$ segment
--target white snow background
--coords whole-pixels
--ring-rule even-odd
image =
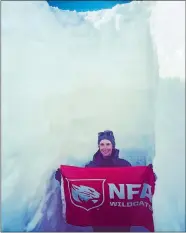
[[[34,193],[41,187],[38,198],[42,195],[48,175],[62,163],[79,165],[90,160],[97,147],[97,132],[109,128],[115,132],[118,148],[144,147],[152,144],[155,136],[155,147],[154,168],[158,178],[154,200],[154,215],[156,231],[185,231],[185,97],[185,2],[181,1],[163,2],[135,2],[104,11],[79,14],[75,12],[62,12],[57,9],[50,8],[46,2],[33,1],[13,2],[2,2],[2,69],[1,73],[2,139],[1,161],[2,175],[2,222],[3,230],[14,231],[22,231],[26,223],[24,217],[32,198],[38,196]]]

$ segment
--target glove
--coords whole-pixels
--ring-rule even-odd
[[[59,168],[58,168],[55,173],[55,178],[60,184],[61,186],[61,172]]]
[[[153,171],[154,175],[155,181],[157,180],[157,176]],[[153,169],[153,165],[151,164],[148,165],[148,166]]]

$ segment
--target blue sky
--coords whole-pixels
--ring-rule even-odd
[[[49,5],[59,7],[59,8],[64,10],[68,10],[85,11],[95,10],[111,8],[117,4],[120,3],[127,3],[131,1],[132,0],[127,0],[129,1],[48,1],[49,3]]]

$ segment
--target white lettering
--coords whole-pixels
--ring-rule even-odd
[[[145,207],[148,207],[149,204],[146,202],[143,203],[147,206]]]
[[[132,207],[133,206],[133,202],[127,202],[127,207]]]
[[[127,185],[127,189],[128,199],[131,200],[133,199],[133,195],[135,194],[139,194],[139,189],[138,191],[134,191],[133,188],[140,188],[141,186],[141,184],[125,184]]]
[[[139,204],[139,202],[133,202],[133,206],[138,206]]]
[[[142,201],[138,202],[134,202],[130,201],[132,202],[110,202],[110,206],[115,207],[122,207],[127,208],[141,206],[145,206],[143,207],[150,209],[148,210],[152,211],[152,206],[148,204],[149,203]]]
[[[141,201],[140,200],[139,205],[143,205],[144,207],[144,203],[145,202]]]
[[[121,202],[118,202],[118,206],[121,207]]]
[[[112,183],[110,183],[108,184],[109,188],[109,193],[110,199],[114,199],[116,197],[120,199],[125,199],[125,195],[127,195],[127,199],[130,200],[132,200],[134,197],[134,195],[139,195],[141,199],[148,198],[151,203],[152,203],[152,188],[149,184],[145,183],[144,182],[143,187],[141,184],[118,184],[118,186]],[[126,187],[126,192],[128,193],[125,193],[125,185]],[[142,190],[140,189],[141,187],[142,186]],[[136,189],[138,190],[135,190]]]
[[[152,212],[152,207],[153,206],[149,205],[149,208]]]
[[[120,188],[120,190],[118,190],[116,186],[114,185],[116,184],[107,184],[109,185],[109,189],[110,199],[114,199],[114,194],[116,194],[119,199],[124,199],[125,198],[124,185],[125,184],[119,184]]]
[[[122,202],[122,207],[126,207],[124,202]]]
[[[117,206],[117,202],[110,202],[110,206]]]
[[[151,189],[152,187],[148,184],[144,183],[143,186],[142,192],[141,193],[140,198],[144,198],[147,197],[151,203],[152,201],[152,193]]]

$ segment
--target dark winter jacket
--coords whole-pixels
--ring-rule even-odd
[[[127,161],[127,160],[119,158],[119,151],[120,150],[116,149],[114,150],[113,151],[111,157],[109,157],[105,159],[103,157],[99,150],[94,154],[93,159],[93,160],[89,162],[89,163],[84,166],[87,167],[127,167],[132,165]]]
[[[110,157],[106,159],[105,160],[99,150],[94,154],[93,159],[93,160],[89,162],[89,163],[84,166],[87,167],[127,167],[132,165],[127,161],[124,159],[119,158],[119,150],[115,149],[116,150],[113,150],[111,157]],[[104,227],[96,226],[98,227],[93,227],[93,231],[96,232],[125,232],[130,231],[130,228],[128,227]]]

